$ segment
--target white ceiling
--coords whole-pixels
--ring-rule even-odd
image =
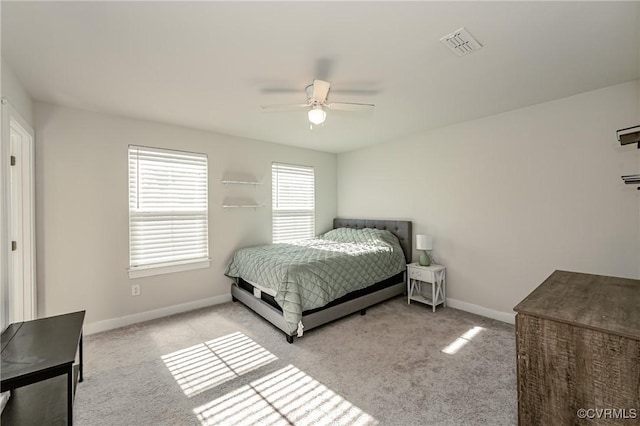
[[[435,128],[640,78],[640,1],[610,2],[140,2],[2,2],[2,54],[34,99],[72,107],[156,121],[331,152],[342,152]],[[304,89],[316,76],[332,82],[330,101],[376,103],[374,113],[359,114],[330,111],[325,126],[310,131],[305,112],[263,113],[260,104],[305,103]],[[438,39],[464,25],[485,47],[467,56],[459,58],[440,43]],[[292,92],[277,93],[270,89],[298,89]]]

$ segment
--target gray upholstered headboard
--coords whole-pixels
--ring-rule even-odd
[[[372,228],[391,231],[390,232],[398,237],[406,259],[408,263],[412,261],[412,221],[381,220],[352,219],[333,218],[333,228],[354,228],[358,229],[367,228]]]

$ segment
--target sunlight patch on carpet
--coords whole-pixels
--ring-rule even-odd
[[[464,346],[472,340],[479,332],[485,329],[482,327],[477,326],[472,328],[459,337],[454,341],[443,349],[442,352],[452,355],[456,353]]]
[[[163,361],[178,383],[186,396],[190,397],[212,388],[262,366],[277,360],[277,357],[242,333],[237,332],[222,337],[162,356]]]
[[[194,412],[203,426],[214,425],[339,425],[377,425],[378,423],[374,418],[292,365],[283,368],[195,409]]]

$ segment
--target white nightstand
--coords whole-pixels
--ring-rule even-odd
[[[407,284],[408,304],[412,301],[416,301],[430,305],[434,313],[437,305],[442,304],[446,307],[446,268],[441,265],[420,266],[417,262],[407,265]],[[431,298],[422,293],[422,283],[431,283]]]

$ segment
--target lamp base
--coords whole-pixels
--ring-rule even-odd
[[[430,266],[431,264],[431,260],[426,250],[420,255],[419,261],[419,265],[422,266]]]

